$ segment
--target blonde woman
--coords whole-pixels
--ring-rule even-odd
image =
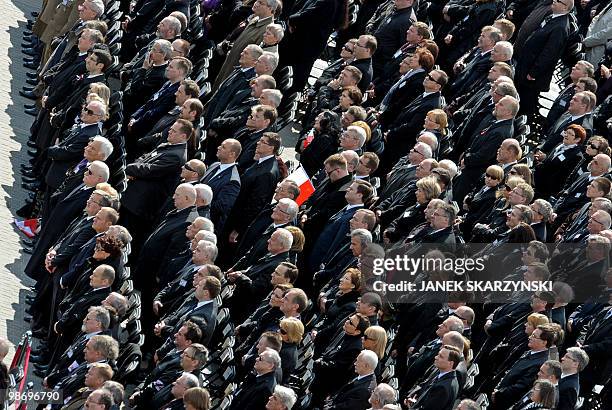
[[[289,378],[295,369],[298,357],[297,348],[303,337],[304,333],[304,326],[300,320],[294,317],[288,317],[290,318],[285,318],[280,321],[279,331],[281,335],[282,343],[282,347],[280,352],[282,372],[282,384],[286,384],[289,380]]]

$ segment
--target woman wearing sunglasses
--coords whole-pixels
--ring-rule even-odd
[[[472,230],[475,224],[491,212],[498,198],[497,191],[504,178],[504,170],[499,166],[493,165],[488,167],[485,174],[484,185],[477,188],[464,198],[462,210],[460,214],[461,221],[459,226],[465,238],[470,238]]]

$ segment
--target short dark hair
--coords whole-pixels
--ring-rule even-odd
[[[93,50],[89,53],[95,56],[97,60],[97,64],[103,64],[102,72],[104,72],[110,67],[113,62],[113,59],[111,55],[108,51],[100,49],[91,49]]]
[[[262,333],[262,334],[259,339],[265,339],[266,342],[268,347],[278,352],[280,352],[280,351],[282,347],[282,339],[280,334],[276,332],[272,331],[267,331]]]
[[[274,150],[274,155],[278,155],[280,148],[282,144],[281,138],[279,134],[274,132],[266,132],[261,136],[268,139],[268,145],[272,146]]]
[[[186,327],[187,331],[185,335],[186,339],[193,343],[198,343],[201,341],[202,335],[202,331],[200,327],[192,321],[188,320],[184,322],[182,326]]]
[[[453,369],[455,369],[462,360],[463,362],[464,358],[462,352],[460,351],[458,347],[451,345],[444,345],[443,348],[444,349],[448,351],[448,360],[452,362],[453,364]]]
[[[190,75],[193,68],[193,65],[191,61],[185,57],[182,57],[178,56],[180,57],[175,57],[171,59],[171,62],[175,61],[177,63],[177,67],[182,71],[185,77],[189,76]]]
[[[285,262],[281,262],[279,266],[282,266],[286,268],[286,271],[284,275],[288,280],[290,283],[294,283],[298,276],[299,272],[298,267],[292,263],[284,261]]]
[[[364,315],[360,313],[355,313],[349,317],[349,321],[351,317],[356,316],[359,320],[359,322],[356,328],[362,335],[369,326],[370,328],[370,322],[368,318]]]
[[[216,298],[219,294],[221,290],[221,285],[220,280],[213,276],[209,276],[204,279],[204,282],[203,289],[208,290],[209,293],[212,299]]]
[[[185,94],[190,98],[198,98],[200,93],[200,89],[196,82],[194,80],[188,79],[183,79],[180,84],[184,87]]]

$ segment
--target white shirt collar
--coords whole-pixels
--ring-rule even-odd
[[[359,204],[351,205],[350,204],[346,206],[346,210],[349,210],[353,208],[359,207],[363,207],[363,204]]]
[[[236,163],[224,164],[220,163],[218,171],[223,171],[234,166],[235,164]]]
[[[203,300],[205,301],[201,301],[196,305],[195,309],[197,309],[203,306],[213,302],[213,300]]]
[[[273,157],[275,155],[270,155],[263,157],[258,160],[258,164],[260,164],[268,159]]]

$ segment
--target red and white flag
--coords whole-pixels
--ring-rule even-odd
[[[296,200],[296,203],[300,206],[314,193],[315,189],[310,179],[302,166],[300,165],[286,178],[297,183],[300,189],[300,194]]]
[[[26,235],[27,237],[32,238],[39,232],[40,228],[39,223],[39,219],[29,219],[21,221],[17,219],[14,219],[14,222],[18,229]]]

